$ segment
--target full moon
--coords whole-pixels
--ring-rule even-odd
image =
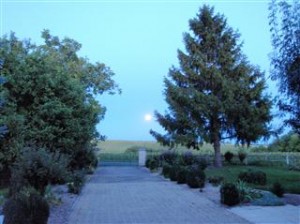
[[[150,114],[145,114],[144,119],[146,121],[151,121],[152,119],[152,115]]]

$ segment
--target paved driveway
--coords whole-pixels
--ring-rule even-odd
[[[79,198],[73,206],[69,222],[71,224],[127,223],[204,223],[208,224],[213,223],[249,223],[249,222],[218,205],[201,195],[200,191],[191,190],[185,185],[179,185],[164,179],[160,176],[150,173],[146,168],[132,167],[100,167],[95,173],[92,178],[86,185]]]

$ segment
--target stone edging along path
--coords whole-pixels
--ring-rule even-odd
[[[87,183],[78,199],[76,201],[72,209],[69,219],[69,224],[85,224],[114,223],[250,223],[249,221],[231,212],[224,207],[215,203],[204,196],[197,190],[193,190],[185,185],[178,185],[171,182],[156,174],[152,174],[146,168],[132,167],[108,167],[110,166],[97,169],[91,180]]]

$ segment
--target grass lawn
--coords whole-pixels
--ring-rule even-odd
[[[265,172],[267,176],[267,183],[265,186],[255,185],[250,185],[250,186],[258,189],[262,189],[269,190],[274,182],[279,182],[286,190],[286,192],[300,194],[300,172],[298,171],[289,170],[283,167],[272,167],[252,166],[230,165],[225,165],[222,169],[212,168],[207,168],[206,173],[207,177],[212,176],[220,176],[224,177],[225,181],[230,182],[235,182],[240,172],[245,171],[249,169],[255,170],[259,170]]]

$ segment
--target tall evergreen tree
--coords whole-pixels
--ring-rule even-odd
[[[265,84],[262,73],[255,67],[250,65],[242,53],[238,42],[239,34],[235,32],[228,26],[224,17],[219,14],[214,15],[213,7],[203,6],[196,17],[188,22],[192,33],[184,33],[185,52],[178,50],[179,68],[172,67],[169,71],[169,77],[165,79],[165,95],[169,108],[168,112],[164,115],[156,112],[156,118],[161,125],[166,130],[167,134],[160,134],[152,130],[150,132],[161,144],[172,146],[180,144],[195,148],[199,148],[203,142],[213,143],[215,154],[214,164],[217,168],[222,166],[222,162],[220,150],[222,140],[228,138],[235,138],[238,143],[248,144],[269,133],[267,124],[271,119],[270,112],[271,102],[268,97],[263,95]]]
[[[271,29],[273,51],[271,57],[271,66],[272,64],[271,78],[279,81],[280,91],[283,95],[279,102],[279,107],[284,113],[288,112],[292,116],[286,120],[286,123],[290,125],[294,130],[294,131],[300,135],[300,0],[287,1],[283,0],[277,1],[273,0],[269,6],[270,13],[269,17]]]

